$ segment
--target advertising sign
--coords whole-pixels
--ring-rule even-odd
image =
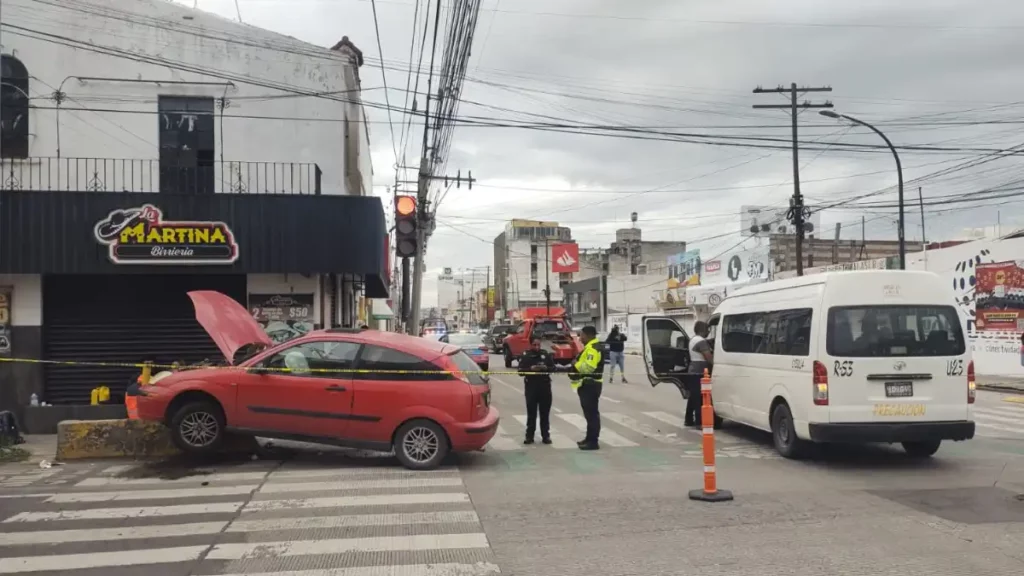
[[[97,242],[108,247],[110,260],[116,264],[173,265],[230,265],[238,259],[239,250],[232,231],[226,223],[211,221],[177,221],[165,220],[162,211],[154,205],[146,204],[140,207],[114,210],[94,225],[94,237]]]
[[[551,258],[552,272],[559,273],[574,273],[579,272],[579,248],[577,243],[559,243],[551,245]]]
[[[314,294],[249,294],[248,298],[250,311],[255,319],[275,343],[283,342],[306,334],[314,329],[313,311],[314,307]]]
[[[976,283],[975,293],[976,309],[975,326],[978,331],[1024,331],[1024,260],[977,264],[975,269]]]
[[[11,315],[12,309],[11,304],[12,300],[13,288],[8,286],[0,287],[0,357],[11,357]]]
[[[667,257],[667,261],[669,273],[668,284],[668,288],[672,289],[682,286],[696,286],[701,284],[702,263],[699,250],[692,250]]]

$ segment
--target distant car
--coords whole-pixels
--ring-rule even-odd
[[[489,370],[489,351],[482,338],[479,334],[459,332],[459,333],[449,334],[443,341],[449,344],[459,347],[468,354],[471,359],[484,371]]]
[[[503,349],[503,342],[504,338],[514,326],[510,324],[499,324],[491,327],[485,335],[483,339],[485,343],[493,353],[501,353]]]
[[[132,386],[128,395],[136,396],[139,419],[167,424],[174,442],[185,453],[210,453],[219,450],[230,430],[265,437],[294,439],[394,453],[406,468],[422,470],[437,468],[449,452],[479,450],[496,434],[499,413],[490,403],[490,383],[478,373],[478,366],[459,346],[385,331],[337,329],[315,331],[276,346],[243,306],[229,297],[214,291],[190,291],[198,320],[224,355],[226,366],[175,371],[146,386]],[[249,347],[254,351],[233,361],[239,350]]]

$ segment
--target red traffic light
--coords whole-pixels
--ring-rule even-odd
[[[401,216],[409,216],[415,213],[416,209],[416,199],[411,196],[401,196],[397,198],[396,209],[397,214]]]

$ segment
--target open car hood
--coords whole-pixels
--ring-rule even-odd
[[[192,291],[187,293],[193,302],[197,321],[207,332],[223,354],[229,365],[233,363],[234,357],[238,350],[247,345],[256,344],[272,345],[272,341],[246,309],[230,297],[215,291]]]

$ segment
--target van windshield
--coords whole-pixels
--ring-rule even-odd
[[[896,356],[913,357],[960,356],[967,350],[958,312],[953,306],[900,306],[868,306],[834,307],[829,310],[826,343],[826,348],[829,356],[848,357],[889,357]]]

